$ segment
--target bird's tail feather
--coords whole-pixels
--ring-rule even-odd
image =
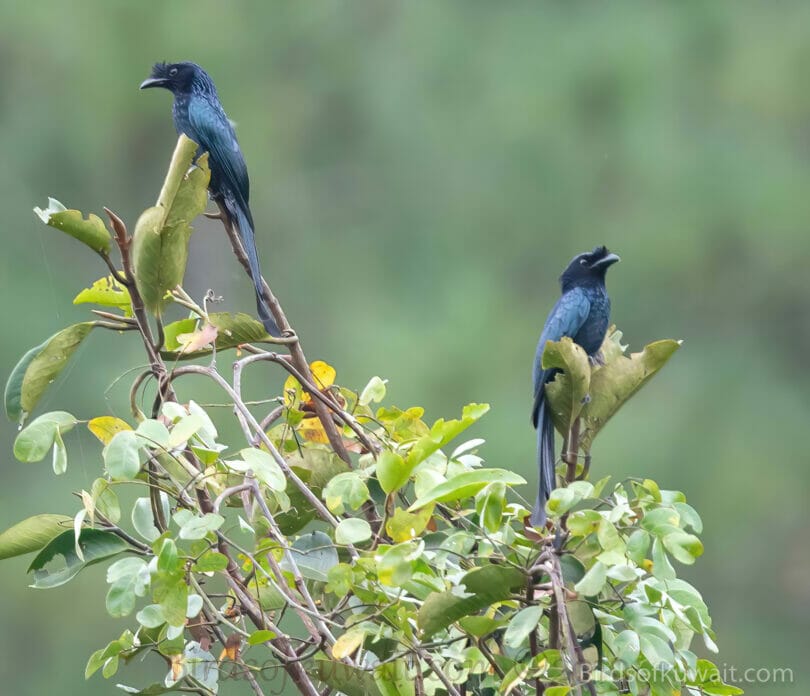
[[[236,223],[241,241],[249,262],[251,278],[255,289],[258,315],[266,331],[271,335],[277,337],[281,336],[281,331],[272,316],[264,300],[263,293],[263,281],[258,258],[252,221],[239,204],[235,201],[225,200],[226,207]]]
[[[554,427],[550,410],[544,396],[540,396],[537,412],[537,452],[538,474],[538,496],[530,520],[533,526],[543,526],[546,520],[545,505],[552,490],[556,487],[555,474],[555,446]],[[545,389],[541,385],[541,390]]]

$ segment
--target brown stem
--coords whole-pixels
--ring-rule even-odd
[[[333,449],[341,459],[350,464],[351,460],[326,406],[318,401],[314,401],[316,414],[321,422],[328,439]],[[249,276],[250,266],[239,236],[231,222],[229,216],[221,203],[218,203],[222,222],[230,240],[235,255]],[[282,333],[290,332],[295,335],[280,304],[263,278],[262,280],[263,298]],[[289,344],[290,355],[294,365],[298,370],[309,382],[313,382],[309,364],[298,340]]]

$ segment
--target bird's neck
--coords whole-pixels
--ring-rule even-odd
[[[604,279],[579,279],[568,282],[562,282],[562,292],[563,294],[577,288],[584,289],[587,293],[606,294],[606,288]]]

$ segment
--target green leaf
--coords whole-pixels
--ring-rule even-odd
[[[356,511],[370,496],[368,487],[358,471],[349,471],[338,474],[329,480],[322,492],[322,496],[328,508],[336,514],[342,514],[347,506]]]
[[[168,443],[168,449],[174,449],[179,447],[185,443],[201,429],[203,425],[203,419],[196,415],[188,415],[180,418],[173,426],[170,432]]]
[[[491,533],[496,533],[500,528],[502,516],[506,505],[506,486],[502,483],[498,482],[489,484],[475,495],[476,513],[478,514],[479,524],[485,529]]]
[[[357,518],[342,519],[335,530],[335,539],[338,544],[356,544],[370,539],[372,535],[372,530],[369,523],[365,520]]]
[[[228,561],[227,557],[220,553],[215,551],[208,551],[201,556],[193,565],[194,572],[215,572],[227,569]]]
[[[237,347],[243,344],[264,342],[272,339],[259,321],[244,313],[222,313],[208,313],[208,322],[217,329],[217,336],[214,342],[214,349],[218,352]],[[199,322],[194,319],[186,319],[168,324],[165,328],[165,344],[161,354],[166,360],[186,360],[210,355],[213,351],[210,347],[195,351],[182,352],[183,345],[179,342],[178,337],[184,334],[192,333],[198,326]]]
[[[119,522],[121,515],[120,505],[118,497],[110,482],[103,478],[98,478],[93,483],[91,490],[91,497],[96,510],[114,524]]]
[[[64,205],[54,198],[49,198],[47,209],[42,209],[35,206],[34,211],[41,220],[46,224],[62,231],[80,241],[95,251],[102,253],[109,253],[111,246],[111,235],[104,223],[98,216],[91,214],[85,220],[79,210],[67,210]]]
[[[120,684],[115,685],[125,693],[130,694],[133,696],[159,696],[167,693],[179,691],[182,688],[183,682],[178,682],[168,687],[161,683],[155,683],[143,689],[139,689]]]
[[[14,444],[14,455],[18,460],[28,463],[41,461],[54,444],[57,433],[65,433],[72,429],[78,421],[72,414],[62,411],[56,411],[41,415],[33,421],[23,430],[18,434]]]
[[[461,419],[447,421],[440,419],[435,422],[428,434],[420,437],[408,452],[407,465],[411,470],[433,453],[448,443],[486,414],[490,408],[489,404],[470,403],[463,408]]]
[[[179,532],[180,539],[193,540],[202,539],[210,532],[216,531],[225,521],[221,515],[214,513],[206,513],[201,517],[193,517],[182,526]]]
[[[464,631],[475,637],[483,637],[501,628],[504,622],[485,616],[467,616],[459,619],[458,622]]]
[[[339,563],[338,555],[331,539],[324,532],[314,531],[309,534],[302,536],[295,540],[291,549],[291,554],[302,575],[309,579],[324,582],[328,580],[328,570]],[[290,565],[285,555],[281,562],[281,567],[286,570],[291,570]]]
[[[557,368],[563,371],[544,387],[555,426],[562,434],[567,434],[573,421],[580,415],[589,392],[591,376],[590,362],[584,350],[569,337],[563,337],[559,342],[547,341],[541,361],[543,369]]]
[[[146,606],[136,614],[136,620],[143,626],[147,628],[156,628],[164,624],[166,621],[162,608],[157,604],[152,604]]]
[[[139,441],[134,431],[125,430],[116,433],[110,442],[103,450],[103,457],[106,469],[110,476],[116,480],[133,480],[140,472]]]
[[[317,661],[317,670],[318,679],[335,691],[341,692],[347,696],[383,696],[378,687],[373,674],[363,669],[352,667],[342,662],[335,660],[320,658]]]
[[[120,310],[126,318],[132,316],[131,296],[128,289],[113,276],[109,275],[95,281],[92,286],[81,291],[73,300],[74,305],[89,303]]]
[[[606,339],[602,349],[607,363],[603,366],[594,368],[591,377],[590,391],[591,401],[582,408],[582,424],[580,434],[580,446],[586,452],[590,450],[591,444],[598,433],[615,413],[648,381],[662,368],[681,345],[681,341],[671,340],[663,340],[650,343],[639,353],[633,353],[627,358],[618,347],[621,336],[619,332],[614,331]]]
[[[71,529],[60,534],[51,540],[32,561],[28,571],[34,573],[34,581],[31,586],[37,588],[51,588],[59,586],[69,581],[85,567],[115,555],[129,548],[123,540],[110,532],[88,528],[84,528],[81,532],[79,542],[84,558],[83,562],[76,554],[74,544],[74,531]],[[51,570],[45,567],[59,555],[65,560],[62,566]]]
[[[657,669],[663,665],[670,666],[674,663],[674,656],[673,651],[669,644],[658,635],[651,633],[643,633],[639,635],[639,643],[640,651],[653,667]]]
[[[615,652],[617,659],[622,661],[624,667],[629,667],[635,665],[639,655],[640,649],[640,643],[638,634],[631,630],[624,630],[615,638]]]
[[[67,451],[59,429],[57,428],[54,434],[54,440],[52,466],[53,470],[56,475],[60,475],[66,472],[67,466]]]
[[[703,552],[703,545],[697,536],[680,531],[675,531],[663,537],[663,543],[666,549],[674,558],[682,563],[691,565]]]
[[[421,553],[423,546],[421,542],[407,541],[389,547],[384,551],[376,557],[376,565],[377,575],[381,583],[391,586],[401,586],[410,580],[414,572],[416,561]]]
[[[143,439],[146,446],[152,448],[160,447],[167,450],[170,446],[170,432],[164,423],[154,419],[145,419],[139,423],[135,431],[137,435]]]
[[[469,571],[460,582],[465,586],[468,596],[460,597],[452,592],[435,592],[430,594],[419,610],[417,617],[417,623],[425,638],[429,638],[463,617],[473,615],[497,602],[506,601],[523,588],[526,580],[521,572],[511,567],[491,565]]]
[[[627,556],[640,566],[645,559],[651,543],[651,537],[647,532],[641,529],[636,529],[631,534],[626,543]]]
[[[597,596],[603,587],[606,581],[607,567],[600,561],[596,561],[592,567],[587,571],[585,575],[575,586],[575,591],[585,596],[590,597]]]
[[[501,469],[478,469],[457,475],[431,489],[410,506],[408,510],[412,512],[433,502],[449,502],[473,496],[489,484],[498,482],[508,485],[522,485],[527,483],[524,478],[510,471]]]
[[[389,450],[384,450],[379,456],[376,465],[376,475],[381,487],[387,495],[397,490],[407,482],[413,469],[413,466],[407,465],[402,456],[396,452]]]
[[[7,381],[4,396],[6,412],[9,419],[22,424],[36,406],[45,391],[56,379],[80,344],[97,323],[91,321],[72,325],[61,330],[38,346],[28,351],[13,369]]]
[[[516,649],[522,646],[529,636],[537,627],[543,612],[543,608],[538,605],[533,605],[525,608],[516,613],[510,622],[504,634],[503,639],[505,645]]]
[[[194,168],[189,170],[198,145],[182,134],[178,140],[168,172],[156,206],[146,209],[139,218],[133,234],[132,251],[136,284],[147,308],[155,314],[160,314],[168,292],[183,282],[188,255],[188,244],[192,229],[190,223],[205,210],[207,199],[207,188],[210,176],[206,153],[199,157]]]
[[[6,559],[39,550],[57,536],[70,529],[72,522],[71,518],[63,515],[53,514],[40,514],[28,518],[16,524],[0,533],[0,560]]]
[[[153,515],[150,498],[148,497],[141,497],[134,502],[131,515],[132,524],[138,534],[148,542],[153,542],[159,538],[161,534],[155,525]]]
[[[286,477],[277,462],[268,452],[255,448],[246,448],[240,451],[242,461],[226,461],[227,466],[234,470],[244,472],[251,469],[258,480],[272,490],[277,491],[284,491],[286,487]]]
[[[174,626],[181,626],[185,624],[186,615],[188,604],[188,588],[182,575],[162,577],[162,584],[156,589],[155,598],[159,603],[167,622]]]
[[[653,576],[661,580],[672,580],[676,578],[676,574],[673,567],[669,561],[665,552],[664,547],[660,539],[655,538],[652,545]]]
[[[262,644],[276,637],[276,633],[272,631],[260,629],[251,633],[247,640],[249,645],[253,646]]]
[[[378,403],[382,401],[386,393],[386,381],[377,376],[373,376],[370,380],[359,396],[359,404],[366,407],[372,403]]]

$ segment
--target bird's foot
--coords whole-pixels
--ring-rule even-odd
[[[589,361],[592,366],[605,366],[605,359],[603,354],[601,350],[595,354],[589,357]]]

